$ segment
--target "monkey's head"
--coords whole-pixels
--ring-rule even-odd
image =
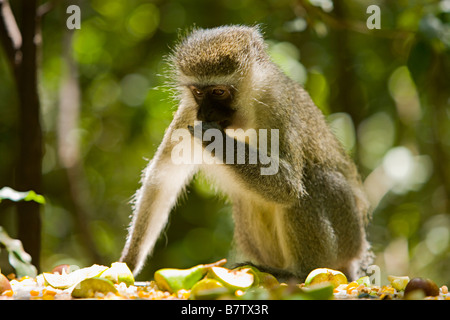
[[[174,68],[177,85],[183,92],[189,98],[198,106],[197,120],[218,123],[223,129],[236,122],[235,115],[238,110],[238,105],[243,103],[239,99],[239,92],[242,91],[255,63],[268,59],[265,49],[265,45],[262,36],[257,27],[235,26],[226,26],[212,29],[196,29],[176,46],[172,58],[172,64]]]

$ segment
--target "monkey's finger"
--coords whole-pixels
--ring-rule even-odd
[[[199,139],[202,139],[203,132],[202,129],[198,128],[198,126],[197,125],[195,129],[193,126],[189,125],[188,124],[188,129],[192,136]]]

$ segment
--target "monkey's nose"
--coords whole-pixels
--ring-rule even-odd
[[[197,119],[201,121],[209,122],[213,122],[221,120],[220,117],[220,116],[217,112],[213,112],[213,110],[209,108],[200,108],[197,114]]]

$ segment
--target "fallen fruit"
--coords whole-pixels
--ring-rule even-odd
[[[406,296],[417,290],[422,290],[426,297],[427,296],[438,296],[439,294],[439,289],[437,285],[431,280],[418,277],[410,280],[408,284],[406,285],[405,290],[405,296]]]
[[[319,283],[315,284],[305,287],[302,288],[302,291],[306,294],[305,298],[315,300],[328,300],[332,298],[333,294],[334,287],[332,283],[324,282],[323,283]]]
[[[242,271],[253,274],[254,277],[254,281],[253,286],[258,286],[259,284],[259,275],[261,272],[255,266],[251,265],[245,265],[232,269],[234,271],[239,270],[237,271]]]
[[[64,274],[48,273],[43,273],[44,280],[51,286],[58,289],[66,289],[76,284],[85,279],[95,277],[99,275],[109,267],[94,264],[93,266],[85,268],[79,269],[68,274],[62,273]]]
[[[127,263],[119,262],[115,262],[111,264],[111,267],[102,272],[100,276],[103,278],[110,280],[114,283],[119,283],[123,282],[128,286],[133,285],[135,280],[131,271],[126,264]]]
[[[390,275],[389,274],[388,279],[392,287],[396,289],[397,291],[401,291],[405,290],[406,287],[410,280],[411,279],[407,276],[394,276]]]
[[[117,291],[112,281],[102,278],[89,278],[82,281],[78,284],[75,287],[72,291],[71,295],[75,298],[93,298],[96,292],[100,292],[105,294],[111,292],[116,293]]]
[[[56,273],[61,274],[66,273],[66,274],[70,273],[70,266],[67,264],[62,264],[57,266],[52,269],[52,273]]]
[[[267,289],[273,288],[279,285],[279,282],[276,277],[269,273],[260,271],[254,266],[250,265],[246,265],[233,269],[234,270],[244,271],[253,274],[254,277],[254,281],[252,285],[253,287],[260,286],[261,286]]]
[[[218,280],[220,282],[225,286],[233,291],[238,290],[246,290],[251,287],[254,283],[255,279],[254,275],[246,270],[230,270],[226,268],[220,267],[212,267],[208,273],[208,277],[214,279]]]
[[[11,290],[12,289],[9,281],[7,278],[7,277],[0,273],[0,294],[1,294],[7,290]]]
[[[181,289],[185,289],[188,290],[192,288],[192,286],[204,277],[205,273],[204,269],[200,267],[196,267],[184,270],[182,269],[161,269],[155,272],[154,277],[157,284],[160,289],[168,291],[172,293],[176,292]]]
[[[356,283],[359,285],[363,285],[367,287],[369,287],[371,284],[369,276],[363,276],[356,280]]]
[[[357,288],[360,286],[356,281],[353,281],[351,282],[347,285],[346,290],[347,294],[352,294],[353,291],[358,289]]]
[[[332,283],[335,288],[341,284],[346,284],[347,280],[346,276],[340,271],[326,268],[319,268],[315,269],[309,273],[305,281],[306,286],[319,283],[328,282]]]
[[[200,265],[187,269],[180,269],[168,268],[160,269],[155,272],[154,277],[156,283],[161,290],[165,290],[174,293],[181,289],[185,289],[188,290],[192,288],[194,284],[195,284],[205,276],[211,267],[225,264],[227,260],[223,259],[212,264]]]
[[[211,300],[216,299],[222,295],[229,293],[229,289],[225,287],[222,283],[214,279],[205,278],[196,283],[192,288],[189,299],[196,300]]]
[[[280,285],[280,284],[276,277],[269,273],[263,272],[259,272],[257,275],[258,281],[258,285],[268,289],[271,289],[276,287]]]

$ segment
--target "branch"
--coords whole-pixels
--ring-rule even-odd
[[[37,17],[40,19],[42,19],[44,15],[45,15],[55,8],[56,4],[57,4],[58,0],[52,0],[48,1],[37,7]]]
[[[5,49],[9,62],[14,70],[18,63],[19,65],[22,58],[21,48],[22,44],[22,36],[19,29],[10,6],[8,0],[0,0],[0,40],[2,44]]]

